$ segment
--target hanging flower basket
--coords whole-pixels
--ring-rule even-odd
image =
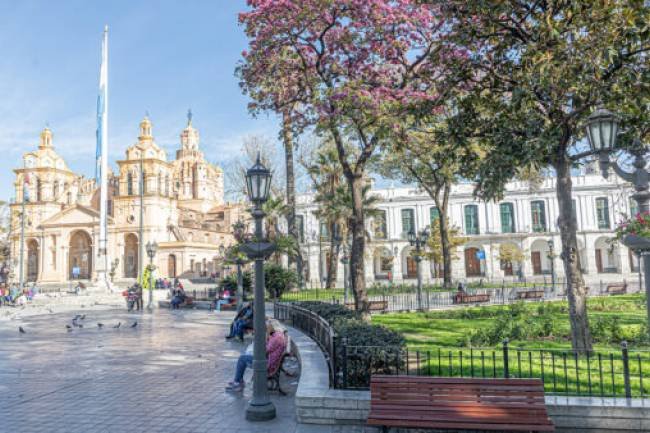
[[[650,212],[638,213],[638,214],[626,221],[621,222],[616,229],[616,238],[629,248],[635,251],[644,250],[650,250]]]
[[[626,246],[634,251],[645,250],[650,251],[650,238],[640,236],[631,234],[623,236],[621,242]]]

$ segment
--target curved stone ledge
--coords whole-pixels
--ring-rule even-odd
[[[298,330],[288,327],[289,332],[294,344],[301,363],[301,377],[295,397],[296,414],[299,422],[310,424],[335,424],[348,425],[353,424],[362,425],[366,422],[370,405],[370,391],[349,391],[330,389],[329,384],[329,371],[324,355],[316,343]],[[599,398],[546,396],[547,409],[556,426],[556,432],[601,433],[641,433],[650,431],[650,400],[615,398]]]

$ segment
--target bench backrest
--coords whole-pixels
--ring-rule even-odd
[[[538,379],[496,379],[462,378],[445,378],[422,376],[406,376],[372,375],[370,384],[372,400],[371,404],[389,404],[394,403],[402,406],[406,405],[415,409],[419,406],[425,408],[433,406],[475,407],[479,406],[520,408],[534,411],[537,407],[545,412],[545,405],[543,385],[542,381]]]

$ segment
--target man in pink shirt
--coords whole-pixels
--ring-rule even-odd
[[[286,348],[286,340],[283,331],[274,325],[271,321],[267,321],[267,340],[266,344],[267,366],[267,371],[271,373],[277,370],[281,361]],[[245,384],[243,378],[245,372],[247,368],[252,366],[253,356],[250,354],[241,354],[237,362],[236,371],[234,380],[227,385],[226,390],[231,391],[243,391]]]

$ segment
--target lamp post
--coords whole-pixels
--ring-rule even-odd
[[[342,255],[340,261],[344,266],[344,305],[348,304],[349,279],[349,261],[350,257],[347,242],[343,244],[343,248]]]
[[[253,394],[246,409],[246,419],[250,421],[264,421],[273,419],[276,415],[276,410],[268,395],[267,382],[267,363],[265,349],[266,338],[265,317],[265,288],[263,263],[265,259],[273,252],[275,245],[263,239],[263,233],[262,222],[265,215],[261,206],[268,200],[272,174],[261,162],[258,154],[255,165],[246,172],[246,181],[249,198],[254,206],[251,213],[255,221],[255,230],[254,239],[243,244],[241,248],[255,263],[254,312],[254,339],[253,362]]]
[[[155,257],[158,247],[157,242],[153,242],[149,241],[146,245],[146,249],[149,260],[150,277],[149,286],[149,296],[147,308],[149,310],[151,310],[153,306],[153,288],[154,284],[153,271],[153,258]]]
[[[598,155],[600,168],[604,178],[608,178],[610,166],[614,169],[615,173],[624,180],[633,184],[635,192],[631,197],[637,202],[639,214],[650,212],[650,174],[645,168],[647,163],[645,157],[648,150],[645,146],[641,146],[639,141],[635,139],[635,145],[630,152],[634,157],[633,165],[634,171],[630,172],[623,169],[617,162],[610,162],[610,154],[618,150],[616,141],[619,129],[620,117],[605,109],[598,109],[589,116],[586,128],[587,139],[591,148],[591,152]],[[650,333],[650,240],[632,235],[628,235],[623,239],[623,243],[643,258],[648,326]]]
[[[552,289],[553,293],[555,293],[555,287],[556,281],[554,263],[554,242],[552,239],[548,241],[549,254],[548,257],[550,261]]]
[[[408,232],[408,240],[411,246],[415,246],[415,254],[414,258],[416,262],[417,284],[417,294],[418,310],[422,311],[422,280],[421,276],[420,265],[422,258],[422,252],[424,249],[429,236],[429,233],[426,229],[417,234],[413,231]]]

